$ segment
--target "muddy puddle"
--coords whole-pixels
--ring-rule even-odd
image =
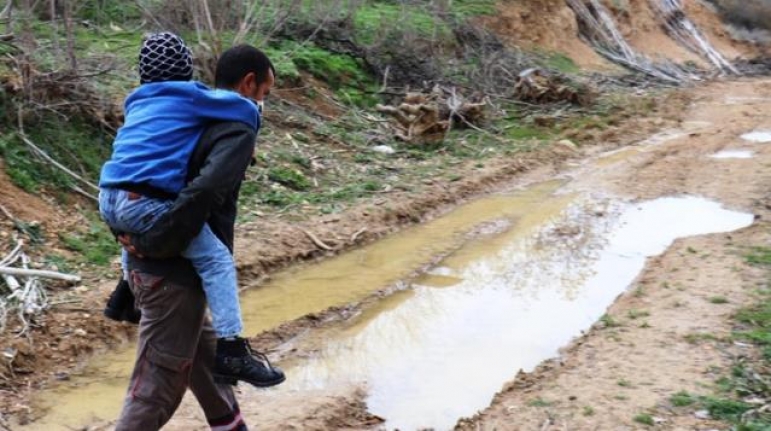
[[[424,428],[449,429],[460,419],[488,406],[494,394],[520,370],[528,371],[552,356],[600,318],[613,300],[629,286],[644,267],[646,258],[662,253],[676,238],[738,229],[752,224],[753,216],[726,210],[717,203],[696,197],[676,197],[631,204],[596,194],[565,193],[565,182],[552,181],[470,202],[433,221],[398,233],[371,245],[317,264],[301,265],[275,275],[270,282],[252,288],[241,297],[247,334],[255,334],[308,314],[360,301],[390,286],[393,293],[371,305],[345,323],[313,331],[293,341],[291,347],[304,354],[283,360],[288,382],[266,392],[242,385],[239,400],[244,416],[257,418],[273,398],[304,398],[330,388],[363,389],[368,410],[386,420],[386,429],[414,430]],[[83,372],[43,393],[35,405],[40,419],[19,430],[79,430],[90,424],[114,420],[118,415],[134,356],[133,347],[94,359]],[[682,136],[672,133],[654,137],[645,145],[652,145]]]
[[[595,323],[643,269],[646,258],[662,253],[675,239],[700,234],[731,231],[752,224],[753,216],[724,209],[717,203],[694,197],[660,199],[633,205],[596,202],[575,203],[549,217],[525,215],[505,233],[472,241],[446,258],[439,265],[412,282],[411,289],[398,293],[342,327],[328,329],[317,335],[318,353],[309,359],[286,365],[291,379],[280,391],[303,391],[348,384],[366,388],[369,411],[386,419],[386,429],[416,430],[426,428],[451,429],[459,418],[469,416],[489,405],[495,393],[520,370],[529,371],[545,359],[558,355],[558,349]],[[242,407],[247,415],[252,406],[248,401]]]
[[[563,183],[558,180],[536,185],[525,190],[491,196],[466,204],[429,223],[411,228],[368,246],[315,265],[302,265],[275,275],[270,282],[247,291],[242,297],[242,307],[247,334],[255,334],[308,314],[320,312],[330,307],[353,303],[409,277],[465,242],[472,233],[489,235],[504,229],[511,223],[524,217],[536,220],[547,219],[565,208],[573,200],[571,196],[552,195]],[[80,428],[90,423],[112,420],[118,415],[135,354],[132,347],[118,352],[106,354],[91,361],[82,373],[44,392],[35,402],[35,406],[42,414],[39,420],[18,429],[31,430],[67,430]]]
[[[408,279],[405,286],[347,322],[304,336],[294,347],[309,354],[284,361],[288,382],[268,392],[241,386],[240,403],[246,417],[256,417],[272,396],[304,397],[306,393],[334,387],[364,388],[368,410],[386,419],[387,429],[414,430],[429,427],[439,430],[451,428],[459,418],[469,416],[488,405],[496,392],[520,370],[530,371],[540,362],[558,354],[558,349],[596,322],[618,295],[626,289],[642,269],[647,257],[661,253],[678,237],[739,229],[752,223],[753,216],[723,209],[718,203],[694,197],[666,198],[634,205],[558,192],[562,183],[550,181],[519,192],[488,197],[466,205],[433,222],[403,232],[372,245],[319,264],[302,266],[280,273],[270,282],[246,293],[242,301],[248,333],[256,333],[292,319],[333,306],[355,302],[380,289]],[[36,404],[47,413],[39,420],[18,430],[65,430],[114,419],[118,414],[134,353],[129,349],[94,361],[83,374],[48,391]],[[432,257],[446,255],[438,263]]]
[[[771,131],[765,130],[759,130],[751,132],[741,135],[741,138],[747,141],[758,143],[766,143],[771,142]]]
[[[711,155],[708,157],[715,159],[749,159],[753,157],[754,153],[749,150],[725,150],[718,152]]]

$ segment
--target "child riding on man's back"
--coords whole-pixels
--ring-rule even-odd
[[[151,228],[158,218],[168,211],[177,195],[185,185],[188,161],[208,123],[215,121],[235,121],[244,123],[258,131],[260,126],[260,114],[256,103],[231,91],[210,89],[201,83],[192,81],[193,65],[191,52],[178,36],[170,33],[157,33],[144,40],[140,56],[140,86],[128,96],[125,102],[125,124],[117,134],[111,159],[104,165],[101,173],[99,203],[101,215],[114,232],[141,234]],[[243,329],[239,304],[235,264],[230,251],[214,234],[206,224],[180,255],[191,262],[200,276],[212,316],[213,325],[218,338],[214,375],[220,381],[230,383],[242,380],[258,386],[273,386],[285,380],[282,370],[271,366],[264,356],[252,351],[247,341],[239,336]],[[126,253],[124,249],[123,254],[124,279],[130,278],[126,268]]]

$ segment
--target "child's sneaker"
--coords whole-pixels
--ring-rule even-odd
[[[247,339],[239,337],[231,338],[218,338],[215,365],[213,373],[216,382],[234,385],[239,381],[243,381],[258,387],[267,387],[280,384],[286,379],[282,370],[272,366],[265,355],[252,350]]]

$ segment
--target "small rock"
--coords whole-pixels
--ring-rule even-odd
[[[9,360],[13,360],[17,354],[17,350],[9,347],[3,350],[3,356]]]
[[[576,144],[570,140],[566,139],[565,139],[558,141],[558,145],[559,145],[563,146],[572,150],[576,150],[578,148]]]
[[[78,328],[73,331],[75,335],[82,336],[86,336],[88,332],[81,328]]]
[[[59,381],[66,381],[70,380],[70,376],[68,373],[64,372],[58,372],[54,374],[54,378]]]
[[[373,151],[384,154],[394,154],[395,152],[394,148],[390,146],[386,145],[378,145],[378,146],[371,147]]]
[[[699,419],[705,420],[709,420],[711,417],[708,410],[701,410],[694,412],[694,416]]]
[[[655,424],[658,424],[666,422],[667,420],[663,418],[654,416],[653,418],[652,418]]]

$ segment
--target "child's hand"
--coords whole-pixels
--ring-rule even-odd
[[[125,233],[117,235],[118,240],[127,252],[140,258],[144,258],[141,254],[136,251],[136,249],[132,243],[130,235]]]

